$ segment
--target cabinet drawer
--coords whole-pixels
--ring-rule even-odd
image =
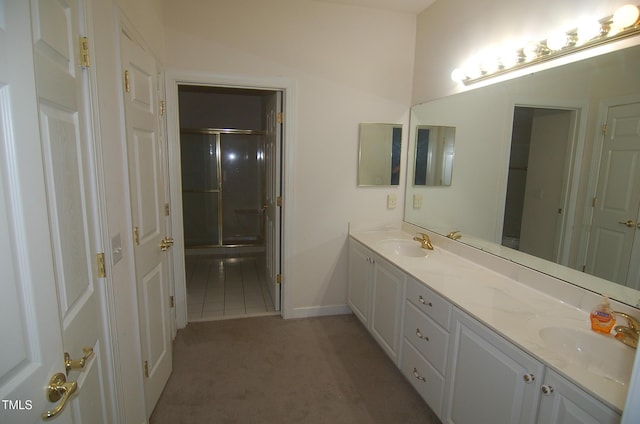
[[[442,405],[444,386],[444,379],[418,352],[411,343],[404,340],[403,349],[402,372],[408,380],[435,413],[440,417]]]
[[[408,278],[407,289],[407,299],[410,301],[422,311],[447,330],[451,329],[450,328],[451,304],[426,286],[412,278]]]
[[[448,346],[448,333],[439,326],[416,307],[412,303],[407,301],[405,306],[404,329],[404,338],[411,343],[441,374],[445,374],[446,364],[446,358]]]

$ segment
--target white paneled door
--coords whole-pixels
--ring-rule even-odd
[[[281,310],[281,286],[280,282],[281,266],[281,204],[279,200],[281,193],[281,164],[282,132],[282,96],[280,92],[276,92],[268,98],[266,109],[265,163],[266,177],[265,206],[264,204],[265,221],[266,265],[269,291],[276,311]]]
[[[147,416],[151,414],[170,375],[172,368],[171,312],[168,267],[169,260],[168,251],[174,240],[166,233],[165,190],[164,182],[166,149],[158,128],[160,106],[158,76],[155,58],[123,32],[121,36],[121,52],[123,69],[125,114],[127,137],[127,151],[131,205],[132,233],[134,248],[136,283],[137,291],[146,406]]]
[[[608,111],[596,195],[594,201],[594,211],[587,259],[586,270],[591,274],[637,288],[639,271],[637,263],[640,256],[640,225],[638,221],[640,205],[640,102],[609,107]]]
[[[82,4],[73,0],[0,1],[0,98],[0,316],[0,326],[4,342],[0,352],[0,422],[23,423],[42,422],[44,415],[65,423],[113,423],[109,389],[112,385],[105,359],[109,346],[104,335],[100,277],[97,261],[101,241],[96,196],[96,178],[89,108],[88,72],[80,63],[80,38],[85,30]]]

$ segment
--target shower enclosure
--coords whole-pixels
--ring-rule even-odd
[[[253,246],[264,244],[264,131],[253,130],[207,129],[181,129],[181,159],[184,235],[186,248]]]

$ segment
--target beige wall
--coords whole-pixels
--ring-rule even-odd
[[[346,246],[348,222],[352,220],[397,220],[402,218],[402,208],[386,210],[386,197],[390,192],[401,196],[405,188],[356,188],[359,122],[407,123],[411,94],[416,15],[306,0],[190,0],[165,2],[166,69],[265,78],[280,77],[295,80],[297,97],[294,145],[294,194],[292,199],[285,199],[285,207],[295,212],[289,217],[293,226],[293,255],[288,260],[294,275],[285,275],[288,310],[294,317],[321,312],[323,308],[346,306],[347,274]]]
[[[464,90],[464,86],[452,81],[450,77],[451,71],[484,51],[495,50],[511,42],[545,39],[550,31],[576,28],[579,21],[585,17],[601,18],[611,15],[616,8],[628,3],[628,0],[542,0],[534,1],[492,0],[475,1],[463,0],[439,0],[429,7],[418,16],[414,80],[413,85],[413,104],[420,103]]]

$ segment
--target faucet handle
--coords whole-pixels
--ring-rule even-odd
[[[640,332],[640,321],[637,319],[631,316],[626,313],[617,311],[616,311],[611,312],[615,315],[620,316],[624,318],[628,321],[628,325],[630,329],[637,331],[635,332]]]
[[[462,236],[458,230],[454,230],[447,234],[446,237],[451,239],[453,240],[457,240],[461,238]]]

